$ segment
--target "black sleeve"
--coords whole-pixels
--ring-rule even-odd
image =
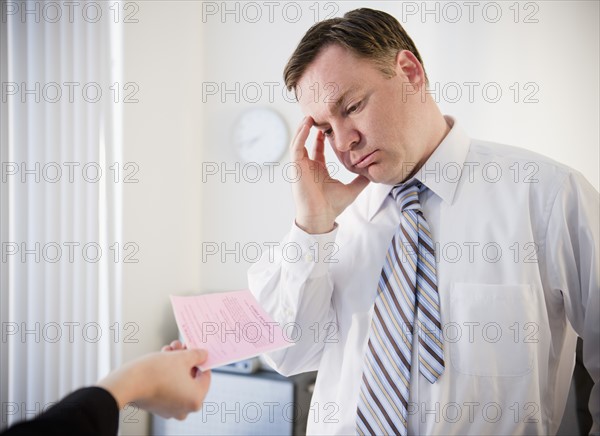
[[[78,390],[70,394],[43,413],[31,420],[19,422],[0,435],[2,436],[39,435],[66,435],[113,436],[117,435],[119,416],[119,410],[116,401],[108,391],[98,387],[86,387]]]

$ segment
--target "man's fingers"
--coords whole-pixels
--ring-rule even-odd
[[[312,118],[308,117],[305,117],[300,125],[294,138],[291,144],[291,157],[294,162],[300,161],[307,156],[307,153],[305,145],[307,139],[313,122]]]
[[[324,155],[325,145],[324,140],[325,138],[324,133],[320,130],[318,130],[314,145],[313,152],[313,159],[316,161],[325,165],[325,153]]]

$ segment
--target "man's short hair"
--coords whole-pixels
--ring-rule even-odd
[[[397,19],[387,13],[367,8],[360,8],[348,12],[341,18],[337,17],[319,22],[312,26],[306,33],[289,60],[284,70],[284,80],[288,90],[294,90],[306,69],[324,47],[334,44],[347,48],[352,53],[360,58],[372,60],[376,65],[386,76],[391,77],[395,76],[394,67],[396,56],[400,51],[405,50],[411,51],[423,66],[423,61],[414,43]],[[425,72],[426,83],[428,83],[427,76]]]

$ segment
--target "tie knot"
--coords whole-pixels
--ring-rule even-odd
[[[396,185],[392,190],[392,195],[400,207],[401,211],[408,210],[421,210],[421,206],[419,200],[419,194],[423,187],[423,186],[420,182],[415,180],[406,185]]]

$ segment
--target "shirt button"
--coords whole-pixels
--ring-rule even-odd
[[[314,261],[314,257],[310,254],[306,254],[305,257],[305,261],[308,262],[312,262]]]

